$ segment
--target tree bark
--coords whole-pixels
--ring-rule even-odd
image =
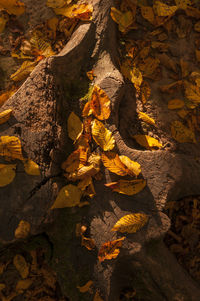
[[[21,139],[25,154],[40,165],[42,172],[41,178],[26,175],[19,164],[15,181],[0,190],[1,207],[0,216],[1,221],[0,236],[3,245],[15,243],[14,232],[20,220],[25,220],[31,223],[31,235],[46,232],[52,245],[52,265],[57,272],[63,290],[70,300],[92,300],[94,295],[82,294],[77,290],[77,285],[82,285],[92,279],[103,300],[110,301],[119,300],[121,290],[127,286],[136,289],[138,300],[199,301],[200,288],[179,265],[174,257],[164,245],[163,238],[170,226],[170,220],[162,211],[166,202],[186,196],[200,193],[200,154],[198,145],[187,145],[177,148],[172,145],[156,152],[137,150],[128,136],[130,118],[135,119],[137,105],[134,87],[123,78],[119,70],[117,47],[118,43],[116,25],[110,17],[110,9],[115,3],[111,0],[93,0],[94,14],[92,23],[80,24],[65,47],[60,54],[43,60],[34,70],[17,92],[7,101],[2,110],[13,107],[14,115],[8,124],[1,126],[1,135],[15,135]],[[49,210],[59,190],[66,182],[60,166],[73,149],[73,145],[67,134],[67,118],[72,110],[80,115],[78,98],[88,86],[83,74],[93,68],[96,75],[95,83],[105,90],[111,101],[112,113],[105,126],[112,131],[116,141],[116,146],[119,154],[125,155],[141,164],[143,177],[147,180],[147,187],[137,195],[131,196],[120,195],[108,191],[104,186],[105,182],[115,181],[116,177],[102,168],[104,176],[102,181],[95,183],[96,195],[89,206],[81,208],[63,209],[53,211]],[[100,263],[97,259],[97,251],[104,242],[118,238],[111,229],[118,219],[124,215],[134,212],[143,212],[150,216],[148,224],[136,234],[129,234],[117,259]],[[84,222],[88,227],[88,235],[93,238],[97,247],[96,251],[89,251],[81,245],[80,239],[75,237],[75,227],[77,222]]]

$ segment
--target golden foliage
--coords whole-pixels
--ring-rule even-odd
[[[4,93],[3,92],[0,96],[0,108],[9,98],[10,97],[15,93],[17,89],[14,87],[12,87],[12,88]]]
[[[0,156],[3,156],[9,159],[15,159],[24,160],[22,153],[21,144],[21,142],[19,138],[14,136],[0,136]]]
[[[13,263],[15,267],[19,273],[21,277],[21,278],[26,279],[29,274],[29,267],[25,259],[22,255],[17,254],[13,259]]]
[[[40,174],[40,172],[39,165],[35,163],[35,162],[30,159],[27,159],[23,161],[24,165],[25,172],[30,175],[37,176],[41,175]]]
[[[149,82],[144,81],[143,82],[140,88],[140,97],[143,104],[145,104],[148,100],[151,94],[151,89],[148,83]]]
[[[136,194],[143,190],[146,185],[146,180],[142,179],[130,180],[124,180],[120,179],[119,181],[106,184],[103,184],[107,187],[110,187],[113,191],[121,193],[121,194],[132,195]]]
[[[18,225],[15,231],[15,237],[18,239],[23,239],[27,237],[29,235],[31,227],[29,222],[22,220],[21,220]]]
[[[126,237],[122,237],[122,238],[113,241],[109,241],[103,244],[99,250],[98,254],[98,258],[100,262],[101,262],[105,260],[109,260],[115,258],[119,255],[120,250],[119,249],[122,245],[122,243],[125,238]]]
[[[101,146],[101,147],[104,151],[108,151],[113,149],[115,145],[115,141],[112,135],[112,132],[105,128],[105,126],[99,121],[95,119],[92,123],[92,134],[93,138],[97,144]]]
[[[106,94],[100,87],[96,86],[94,86],[94,87],[91,98],[90,105],[93,115],[100,120],[105,120],[109,118],[110,114],[110,100],[108,96]]]
[[[69,207],[73,207],[79,205],[82,193],[80,189],[77,187],[71,184],[67,184],[69,185],[64,186],[59,192],[57,197],[54,203],[51,208],[52,209],[62,208]]]
[[[187,81],[184,81],[185,93],[186,97],[190,100],[196,103],[200,103],[200,87],[196,86],[198,85],[193,85],[193,84]]]
[[[134,135],[133,137],[137,142],[139,144],[144,147],[148,149],[152,149],[156,147],[157,148],[161,148],[162,146],[162,144],[156,139],[147,135]]]
[[[34,32],[33,30],[30,41],[32,49],[32,53],[34,53],[38,55],[41,55],[45,57],[49,57],[55,55],[55,53],[52,49],[50,42],[45,39],[44,34],[45,33],[40,32],[39,30],[35,30]]]
[[[7,109],[9,110],[6,110],[0,113],[0,124],[2,124],[8,121],[11,115],[12,111],[12,109]]]
[[[14,81],[21,81],[27,78],[28,76],[33,70],[37,64],[37,61],[31,62],[33,61],[24,61],[19,69],[9,77]]]
[[[16,173],[15,174],[16,164],[0,164],[0,187],[3,187],[9,184],[14,180]]]
[[[145,122],[152,125],[155,125],[155,120],[147,115],[146,113],[140,112],[138,113],[139,119],[141,119]]]
[[[132,160],[126,156],[124,155],[120,155],[122,156],[119,156],[120,161],[125,165],[128,170],[128,174],[132,176],[137,176],[139,175],[141,171],[141,167],[139,163]]]
[[[73,172],[82,167],[86,164],[87,160],[88,153],[88,149],[83,146],[79,146],[79,148],[73,152],[68,156],[67,160],[62,163],[62,169],[63,169],[67,172]]]
[[[92,5],[83,3],[81,4],[74,4],[66,5],[60,8],[54,8],[55,13],[58,15],[62,15],[73,20],[74,18],[86,21],[87,20],[92,20],[92,15],[93,9]]]
[[[130,233],[134,233],[141,229],[147,222],[148,221],[148,217],[146,214],[140,213],[136,213],[132,214],[126,215],[119,219],[112,229],[112,231],[118,231],[123,233],[125,232]]]
[[[171,123],[171,133],[173,138],[180,143],[196,143],[196,140],[195,135],[193,131],[182,124],[183,123],[179,121],[175,121]]]
[[[77,115],[73,112],[71,112],[69,116],[67,121],[68,131],[68,136],[74,141],[76,141],[80,136],[83,130],[83,125],[81,121]]]
[[[9,14],[13,14],[17,16],[18,16],[24,13],[25,9],[24,8],[24,3],[18,0],[0,0],[0,10],[5,9]]]
[[[121,12],[121,11],[116,9],[115,7],[111,7],[111,11],[110,14],[112,18],[119,26],[119,31],[123,32],[123,33],[127,31],[134,21],[133,15],[131,11]]]
[[[166,17],[171,16],[176,12],[177,8],[177,6],[170,6],[162,2],[156,0],[154,3],[153,8],[155,12],[158,15],[156,16]]]

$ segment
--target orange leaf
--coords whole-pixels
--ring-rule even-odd
[[[122,243],[125,238],[126,237],[122,237],[122,238],[112,241],[107,242],[102,245],[98,253],[98,258],[100,262],[104,261],[105,259],[109,260],[117,257],[120,251],[119,248],[120,247],[122,246]]]
[[[106,94],[100,87],[96,86],[95,86],[93,90],[90,104],[92,111],[93,115],[100,120],[104,120],[109,118],[110,114],[110,100]]]
[[[63,162],[61,167],[67,172],[73,172],[76,170],[77,170],[86,164],[87,160],[88,149],[82,146],[79,146],[79,148],[73,152],[68,156],[67,160]]]
[[[120,179],[119,181],[106,184],[103,184],[107,187],[110,187],[113,191],[118,192],[122,194],[131,195],[133,195],[141,191],[146,185],[146,180],[142,179],[130,180],[131,181],[126,180],[122,180]]]

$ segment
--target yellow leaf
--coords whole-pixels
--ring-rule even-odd
[[[67,172],[73,172],[79,169],[85,165],[87,161],[88,151],[88,149],[82,146],[79,146],[79,148],[73,152],[68,156],[67,160],[62,163],[62,169],[63,169]]]
[[[45,39],[44,37],[44,33],[43,33],[38,30],[36,30],[32,32],[32,35],[30,41],[31,45],[33,48],[33,50],[38,54],[36,55],[41,55],[45,57],[49,57],[55,55],[55,53],[52,49],[50,42]]]
[[[16,164],[0,164],[0,187],[3,187],[11,183],[15,177],[16,173],[15,175]]]
[[[137,89],[141,86],[143,79],[143,78],[142,74],[138,68],[134,67],[130,70],[130,79],[132,83],[133,83],[136,89]]]
[[[105,120],[109,118],[110,114],[110,100],[106,94],[100,87],[96,86],[94,86],[90,103],[90,105],[93,115],[100,120]]]
[[[141,101],[144,103],[142,104],[146,103],[149,98],[151,94],[151,89],[148,83],[148,82],[143,81],[143,82],[140,89],[140,93]]]
[[[157,148],[161,148],[162,146],[162,144],[156,139],[147,135],[134,135],[133,137],[137,142],[137,143],[146,148],[149,149],[156,147]]]
[[[83,195],[84,196],[90,196],[88,197],[93,198],[96,194],[93,183],[92,181],[87,187],[84,192]]]
[[[76,141],[80,136],[83,130],[83,125],[81,121],[77,115],[73,112],[72,111],[70,115],[69,115],[67,123],[68,127],[68,136],[74,141]]]
[[[171,110],[175,109],[178,109],[183,108],[185,104],[183,100],[179,99],[171,99],[168,103],[168,109],[173,109]]]
[[[23,291],[28,289],[31,285],[33,282],[33,280],[31,279],[26,279],[22,280],[19,280],[16,285],[16,291],[19,293],[23,293]]]
[[[92,15],[93,9],[92,5],[82,3],[84,4],[80,4],[66,5],[64,7],[60,8],[55,8],[54,10],[57,15],[62,15],[66,17],[71,19],[76,18],[82,20],[92,20]]]
[[[147,20],[152,24],[154,24],[155,18],[153,8],[150,6],[141,6],[141,13],[143,18]]]
[[[82,180],[79,182],[78,186],[79,190],[80,188],[83,192],[84,197],[86,195],[90,197],[91,198],[96,194],[95,191],[91,176],[88,176],[86,177]]]
[[[24,13],[24,3],[23,3],[18,0],[1,0],[0,3],[0,10],[3,9],[5,9],[9,14],[13,14],[18,16]]]
[[[153,4],[153,8],[155,12],[158,16],[164,17],[171,16],[176,12],[177,8],[177,6],[170,6],[166,4],[159,1],[155,1],[154,6]]]
[[[23,279],[27,278],[27,277],[29,273],[29,268],[27,263],[25,259],[22,255],[17,254],[17,256],[16,254],[13,260],[13,263],[20,275]]]
[[[9,90],[4,93],[3,92],[0,96],[0,107],[8,100],[10,96],[11,96],[15,93],[17,89],[15,87],[11,87],[13,88]]]
[[[26,173],[30,175],[37,176],[41,175],[40,174],[40,172],[39,165],[35,163],[35,162],[30,159],[26,159],[28,160],[24,160],[24,168]]]
[[[97,290],[94,297],[93,301],[104,301],[100,296],[98,290]]]
[[[71,184],[64,186],[59,192],[57,197],[54,203],[50,209],[55,209],[59,208],[72,207],[76,206],[80,204],[80,200],[82,195],[82,192],[78,187]]]
[[[113,149],[115,145],[115,141],[112,135],[112,132],[105,128],[103,124],[99,121],[95,119],[92,123],[92,134],[93,138],[97,144],[101,146],[101,147],[104,151],[108,151]]]
[[[171,123],[171,129],[172,137],[177,141],[180,143],[196,143],[196,140],[194,132],[185,126],[179,121],[175,121]]]
[[[155,120],[154,119],[150,117],[146,114],[142,112],[140,112],[138,113],[139,119],[141,119],[145,122],[152,125],[155,125]]]
[[[113,20],[119,25],[119,29],[121,32],[125,32],[128,28],[133,22],[134,21],[132,12],[130,11],[122,12],[118,10],[114,7],[111,7],[111,11],[110,14]]]
[[[99,166],[96,166],[92,164],[86,166],[84,166],[77,170],[78,171],[72,172],[71,173],[64,175],[66,176],[68,180],[73,181],[84,179],[86,177],[91,177],[95,175],[95,174],[99,172],[100,168]]]
[[[148,217],[146,214],[140,213],[134,213],[136,214],[132,214],[126,215],[119,219],[112,229],[112,231],[118,231],[123,233],[125,232],[130,233],[134,233],[141,229],[147,222],[148,221]]]
[[[21,144],[20,140],[18,137],[12,136],[0,136],[0,156],[8,157],[10,159],[15,159],[24,160],[22,153]]]
[[[13,110],[9,109],[7,110],[6,110],[0,113],[0,124],[2,124],[8,121],[11,115],[12,111]]]
[[[197,86],[190,83],[191,82],[184,81],[185,93],[186,97],[190,100],[196,103],[200,103],[200,87]]]
[[[6,24],[8,20],[8,16],[7,15],[0,12],[0,33],[2,33],[4,31]]]
[[[81,293],[84,293],[90,290],[90,288],[93,284],[93,281],[89,280],[84,286],[77,286],[77,287]]]
[[[93,250],[95,247],[95,243],[93,239],[90,238],[86,238],[83,234],[82,236],[82,240],[81,245],[86,247],[88,250]]]
[[[122,243],[125,238],[126,237],[122,237],[122,238],[112,241],[109,241],[103,244],[99,250],[98,254],[98,258],[100,262],[104,261],[105,260],[109,260],[117,257],[120,251],[119,249],[122,245]]]
[[[138,179],[134,180],[119,180],[118,182],[114,182],[106,184],[103,184],[107,187],[110,187],[113,191],[121,193],[121,194],[132,195],[139,193],[142,189],[143,190],[146,185],[146,180],[142,179]]]
[[[19,69],[14,73],[10,76],[11,79],[15,81],[20,81],[26,79],[28,76],[33,70],[37,64],[37,63],[35,60],[34,62],[28,61],[24,61]]]
[[[131,159],[124,155],[120,155],[122,156],[119,156],[120,161],[125,165],[128,170],[128,174],[132,176],[139,175],[141,171],[141,167],[139,163],[131,160]]]
[[[192,5],[191,0],[175,0],[175,2],[176,6],[180,9],[184,9],[184,10],[188,8],[186,7]]]
[[[31,227],[29,223],[27,221],[21,220],[18,225],[18,226],[15,231],[15,237],[18,239],[23,239],[27,237],[29,235]]]

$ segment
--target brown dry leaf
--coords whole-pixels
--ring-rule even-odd
[[[181,70],[182,74],[182,78],[187,77],[189,74],[190,73],[189,68],[189,62],[186,61],[181,58],[180,61]]]
[[[194,132],[182,124],[183,123],[179,121],[175,121],[171,123],[171,133],[173,138],[180,143],[196,143],[196,140]]]
[[[95,244],[94,240],[90,238],[86,238],[83,234],[82,237],[81,245],[86,247],[88,250],[92,250],[96,247]]]
[[[0,32],[1,34],[4,30],[7,22],[9,18],[8,15],[7,15],[3,13],[2,14],[0,10]]]
[[[24,61],[19,69],[9,77],[14,81],[21,81],[27,78],[28,76],[33,70],[37,64],[39,62],[35,61],[33,62],[31,61]]]
[[[195,51],[197,62],[200,62],[200,50],[196,49]]]
[[[139,69],[142,71],[144,77],[152,78],[151,77],[154,72],[155,74],[155,72],[159,65],[160,64],[160,60],[157,58],[155,58],[149,57],[145,59],[144,62],[139,65]]]
[[[189,111],[185,109],[182,109],[178,111],[177,113],[182,119],[186,119],[184,118],[188,115]]]
[[[161,148],[162,146],[162,144],[156,139],[147,135],[134,135],[133,137],[137,142],[139,144],[144,147],[148,149],[152,149],[156,147],[157,148]]]
[[[172,16],[176,11],[177,10],[177,6],[170,6],[166,4],[159,1],[154,1],[153,7],[154,11],[155,12],[157,16],[164,17]]]
[[[177,66],[174,60],[167,55],[166,53],[161,53],[163,54],[158,54],[158,58],[159,58],[161,64],[166,67],[166,68],[171,69],[175,72],[177,73]]]
[[[40,172],[39,165],[35,163],[35,162],[30,159],[27,159],[23,161],[24,165],[24,169],[27,174],[35,176],[39,176],[40,174]]]
[[[68,118],[67,122],[68,132],[68,136],[74,141],[76,141],[80,136],[83,130],[83,125],[81,121],[77,115],[73,112],[71,112]]]
[[[144,81],[143,82],[140,88],[140,96],[141,100],[143,103],[144,105],[147,102],[151,94],[151,89],[148,83],[149,82]]]
[[[91,124],[93,119],[92,117],[89,117],[85,118],[85,119],[83,123],[83,133],[85,137],[88,141],[89,142],[91,142],[92,137],[91,128]]]
[[[24,160],[22,153],[21,144],[21,142],[19,138],[14,136],[0,136],[0,156],[3,156],[10,159],[15,159]]]
[[[6,110],[0,113],[0,124],[2,124],[8,121],[11,115],[12,111],[12,109],[7,109],[9,110]]]
[[[24,3],[20,2],[22,1],[16,0],[1,0],[0,3],[0,10],[3,9],[5,9],[9,14],[13,14],[17,16],[18,16],[24,13],[25,9],[24,8]]]
[[[40,55],[45,57],[49,57],[55,55],[55,53],[52,49],[50,42],[46,39],[44,37],[44,33],[43,33],[38,30],[34,30],[36,31],[33,31],[31,36],[30,43],[32,47],[32,53],[34,53],[38,55],[38,56]]]
[[[92,114],[91,103],[90,101],[88,102],[84,105],[84,107],[82,111],[82,115],[83,117],[87,117],[91,115]]]
[[[158,49],[159,51],[164,52],[168,51],[169,45],[165,43],[157,41],[152,41],[151,43],[151,47],[154,49]]]
[[[136,194],[143,190],[146,185],[146,180],[142,179],[138,179],[134,180],[119,180],[119,181],[106,184],[103,184],[107,187],[110,187],[113,191],[121,193],[121,194],[132,195]]]
[[[79,148],[71,153],[68,157],[66,161],[63,162],[61,167],[67,172],[73,172],[79,169],[85,165],[87,161],[88,153],[88,149],[82,146],[79,146]]]
[[[191,0],[175,0],[175,2],[176,6],[180,9],[184,9],[185,10],[188,6],[192,5]]]
[[[171,110],[175,109],[178,109],[183,108],[185,104],[183,100],[179,99],[171,99],[170,101],[169,99],[168,105],[168,109],[173,109]]]
[[[59,19],[55,17],[54,17],[52,18],[51,18],[46,21],[47,23],[48,30],[49,28],[50,30],[51,35],[54,40],[56,39],[56,33],[59,22]]]
[[[29,267],[25,259],[22,255],[18,254],[13,258],[13,263],[20,275],[23,279],[27,278],[27,277],[29,274]]]
[[[31,227],[29,222],[22,220],[21,220],[18,225],[15,231],[15,237],[18,239],[23,239],[27,238],[28,234],[29,235]]]
[[[90,107],[94,116],[100,120],[105,120],[109,118],[110,114],[110,100],[108,96],[106,94],[100,87],[96,86],[95,85],[92,94],[90,103]]]
[[[120,251],[119,249],[122,245],[122,243],[125,238],[126,237],[122,237],[122,238],[113,241],[109,241],[103,244],[99,250],[98,254],[98,258],[100,262],[104,261],[105,260],[110,260],[117,257],[118,256]]]
[[[112,132],[105,128],[105,126],[99,121],[95,119],[92,123],[92,135],[94,140],[97,144],[101,146],[101,147],[104,151],[108,151],[113,149],[115,145],[115,140],[113,136],[112,137]]]
[[[93,198],[96,194],[95,189],[92,181],[86,188],[83,194],[83,196],[90,196],[88,197]]]
[[[16,173],[15,174],[16,164],[0,164],[0,187],[3,187],[9,184],[14,180]]]
[[[82,180],[80,181],[77,187],[81,190],[84,191],[92,182],[92,178],[93,177],[90,176],[86,177]]]
[[[155,126],[156,124],[155,125],[155,120],[154,119],[150,117],[146,114],[142,112],[138,112],[138,116],[140,120],[141,119],[145,122],[147,123]]]
[[[100,297],[99,292],[99,291],[97,290],[94,297],[93,301],[105,301]]]
[[[199,87],[196,85],[194,85],[187,81],[184,81],[185,93],[185,94],[187,98],[195,103],[200,103],[200,87]]]
[[[147,20],[152,24],[154,24],[155,20],[155,17],[153,9],[151,6],[141,6],[141,14],[143,18]]]
[[[183,83],[181,79],[180,81],[173,82],[173,83],[161,86],[160,85],[160,89],[162,92],[171,94],[173,93],[179,89],[180,89]]]
[[[81,293],[83,293],[88,292],[91,288],[92,284],[93,286],[93,281],[89,280],[85,285],[81,286],[77,286],[77,287]]]
[[[76,186],[71,184],[64,186],[59,192],[57,197],[54,203],[50,209],[55,209],[59,208],[72,207],[76,206],[80,204],[80,200],[82,195],[82,191]]]
[[[69,4],[73,1],[71,0],[47,0],[46,4],[48,7],[55,8],[60,8],[66,5],[67,4]]]
[[[33,282],[33,279],[25,279],[23,280],[19,280],[16,285],[16,288],[15,288],[17,292],[17,293],[22,294],[24,290],[26,290],[30,287]]]
[[[124,32],[122,33],[126,32],[133,23],[134,22],[134,18],[132,13],[131,11],[121,12],[121,11],[116,9],[115,7],[111,7],[111,11],[110,14],[112,18],[119,26],[119,31]]]
[[[92,20],[92,15],[93,9],[92,5],[83,3],[81,4],[74,4],[66,5],[60,8],[54,8],[55,13],[58,15],[62,15],[68,18],[72,19],[76,18],[84,21],[88,20]]]
[[[141,229],[147,222],[148,221],[148,217],[146,214],[140,213],[136,213],[132,214],[126,215],[119,219],[112,229],[112,231],[118,231],[123,233],[125,232],[130,233],[134,233]]]

